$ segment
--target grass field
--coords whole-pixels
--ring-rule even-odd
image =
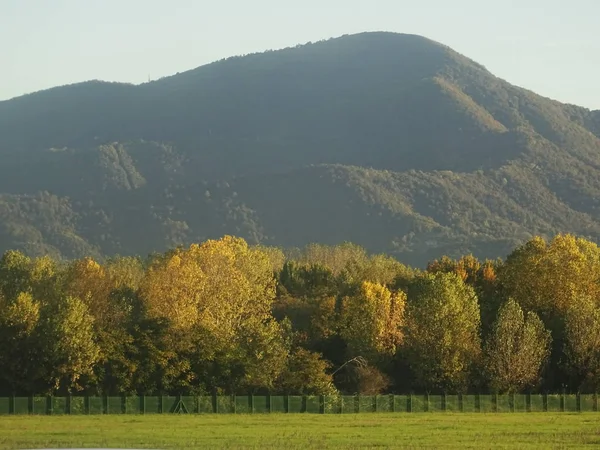
[[[21,449],[29,448],[66,447],[184,448],[285,448],[327,449],[332,448],[570,448],[600,446],[600,414],[555,413],[473,414],[424,413],[418,414],[298,415],[225,415],[71,416],[0,416],[0,448]]]

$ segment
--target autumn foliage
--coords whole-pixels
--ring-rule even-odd
[[[352,243],[335,246],[314,245],[290,251],[247,244],[243,239],[229,236],[143,258],[117,257],[100,262],[89,258],[66,262],[43,258],[30,258],[20,252],[6,251],[0,262],[0,394],[181,394],[261,392],[311,394],[409,392],[529,392],[565,389],[595,392],[600,386],[600,250],[592,241],[561,234],[550,241],[535,237],[513,251],[505,260],[481,261],[469,254],[455,260],[445,256],[430,263],[425,270],[412,269],[386,255],[370,255]]]

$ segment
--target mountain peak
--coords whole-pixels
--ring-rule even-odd
[[[94,81],[57,88],[0,103],[0,246],[66,255],[143,253],[224,234],[240,234],[252,241],[282,245],[353,240],[371,250],[393,252],[419,262],[442,253],[472,253],[493,257],[533,234],[549,235],[561,230],[600,237],[600,112],[550,101],[497,78],[475,62],[445,46],[422,36],[381,32],[366,32],[264,53],[234,57],[139,86]]]

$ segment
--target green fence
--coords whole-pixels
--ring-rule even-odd
[[[334,414],[388,412],[423,413],[432,412],[504,413],[519,412],[598,412],[598,396],[594,394],[518,395],[390,395],[368,396],[210,396],[193,397],[189,396],[134,396],[72,397],[18,397],[0,398],[0,415],[13,414],[51,415],[78,414],[203,414],[297,413]]]

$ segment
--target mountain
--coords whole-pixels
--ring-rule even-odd
[[[600,236],[600,112],[549,100],[496,77],[479,64],[445,46],[419,36],[388,33],[362,33],[280,50],[227,59],[139,86],[95,81],[50,89],[0,103],[0,250],[19,248],[31,253],[68,257],[144,253],[231,233],[255,242],[290,247],[314,242],[335,243],[350,240],[374,251],[387,251],[412,264],[423,264],[432,257],[470,252],[482,257],[499,257],[533,234],[549,236],[559,232],[573,232],[597,241]]]

